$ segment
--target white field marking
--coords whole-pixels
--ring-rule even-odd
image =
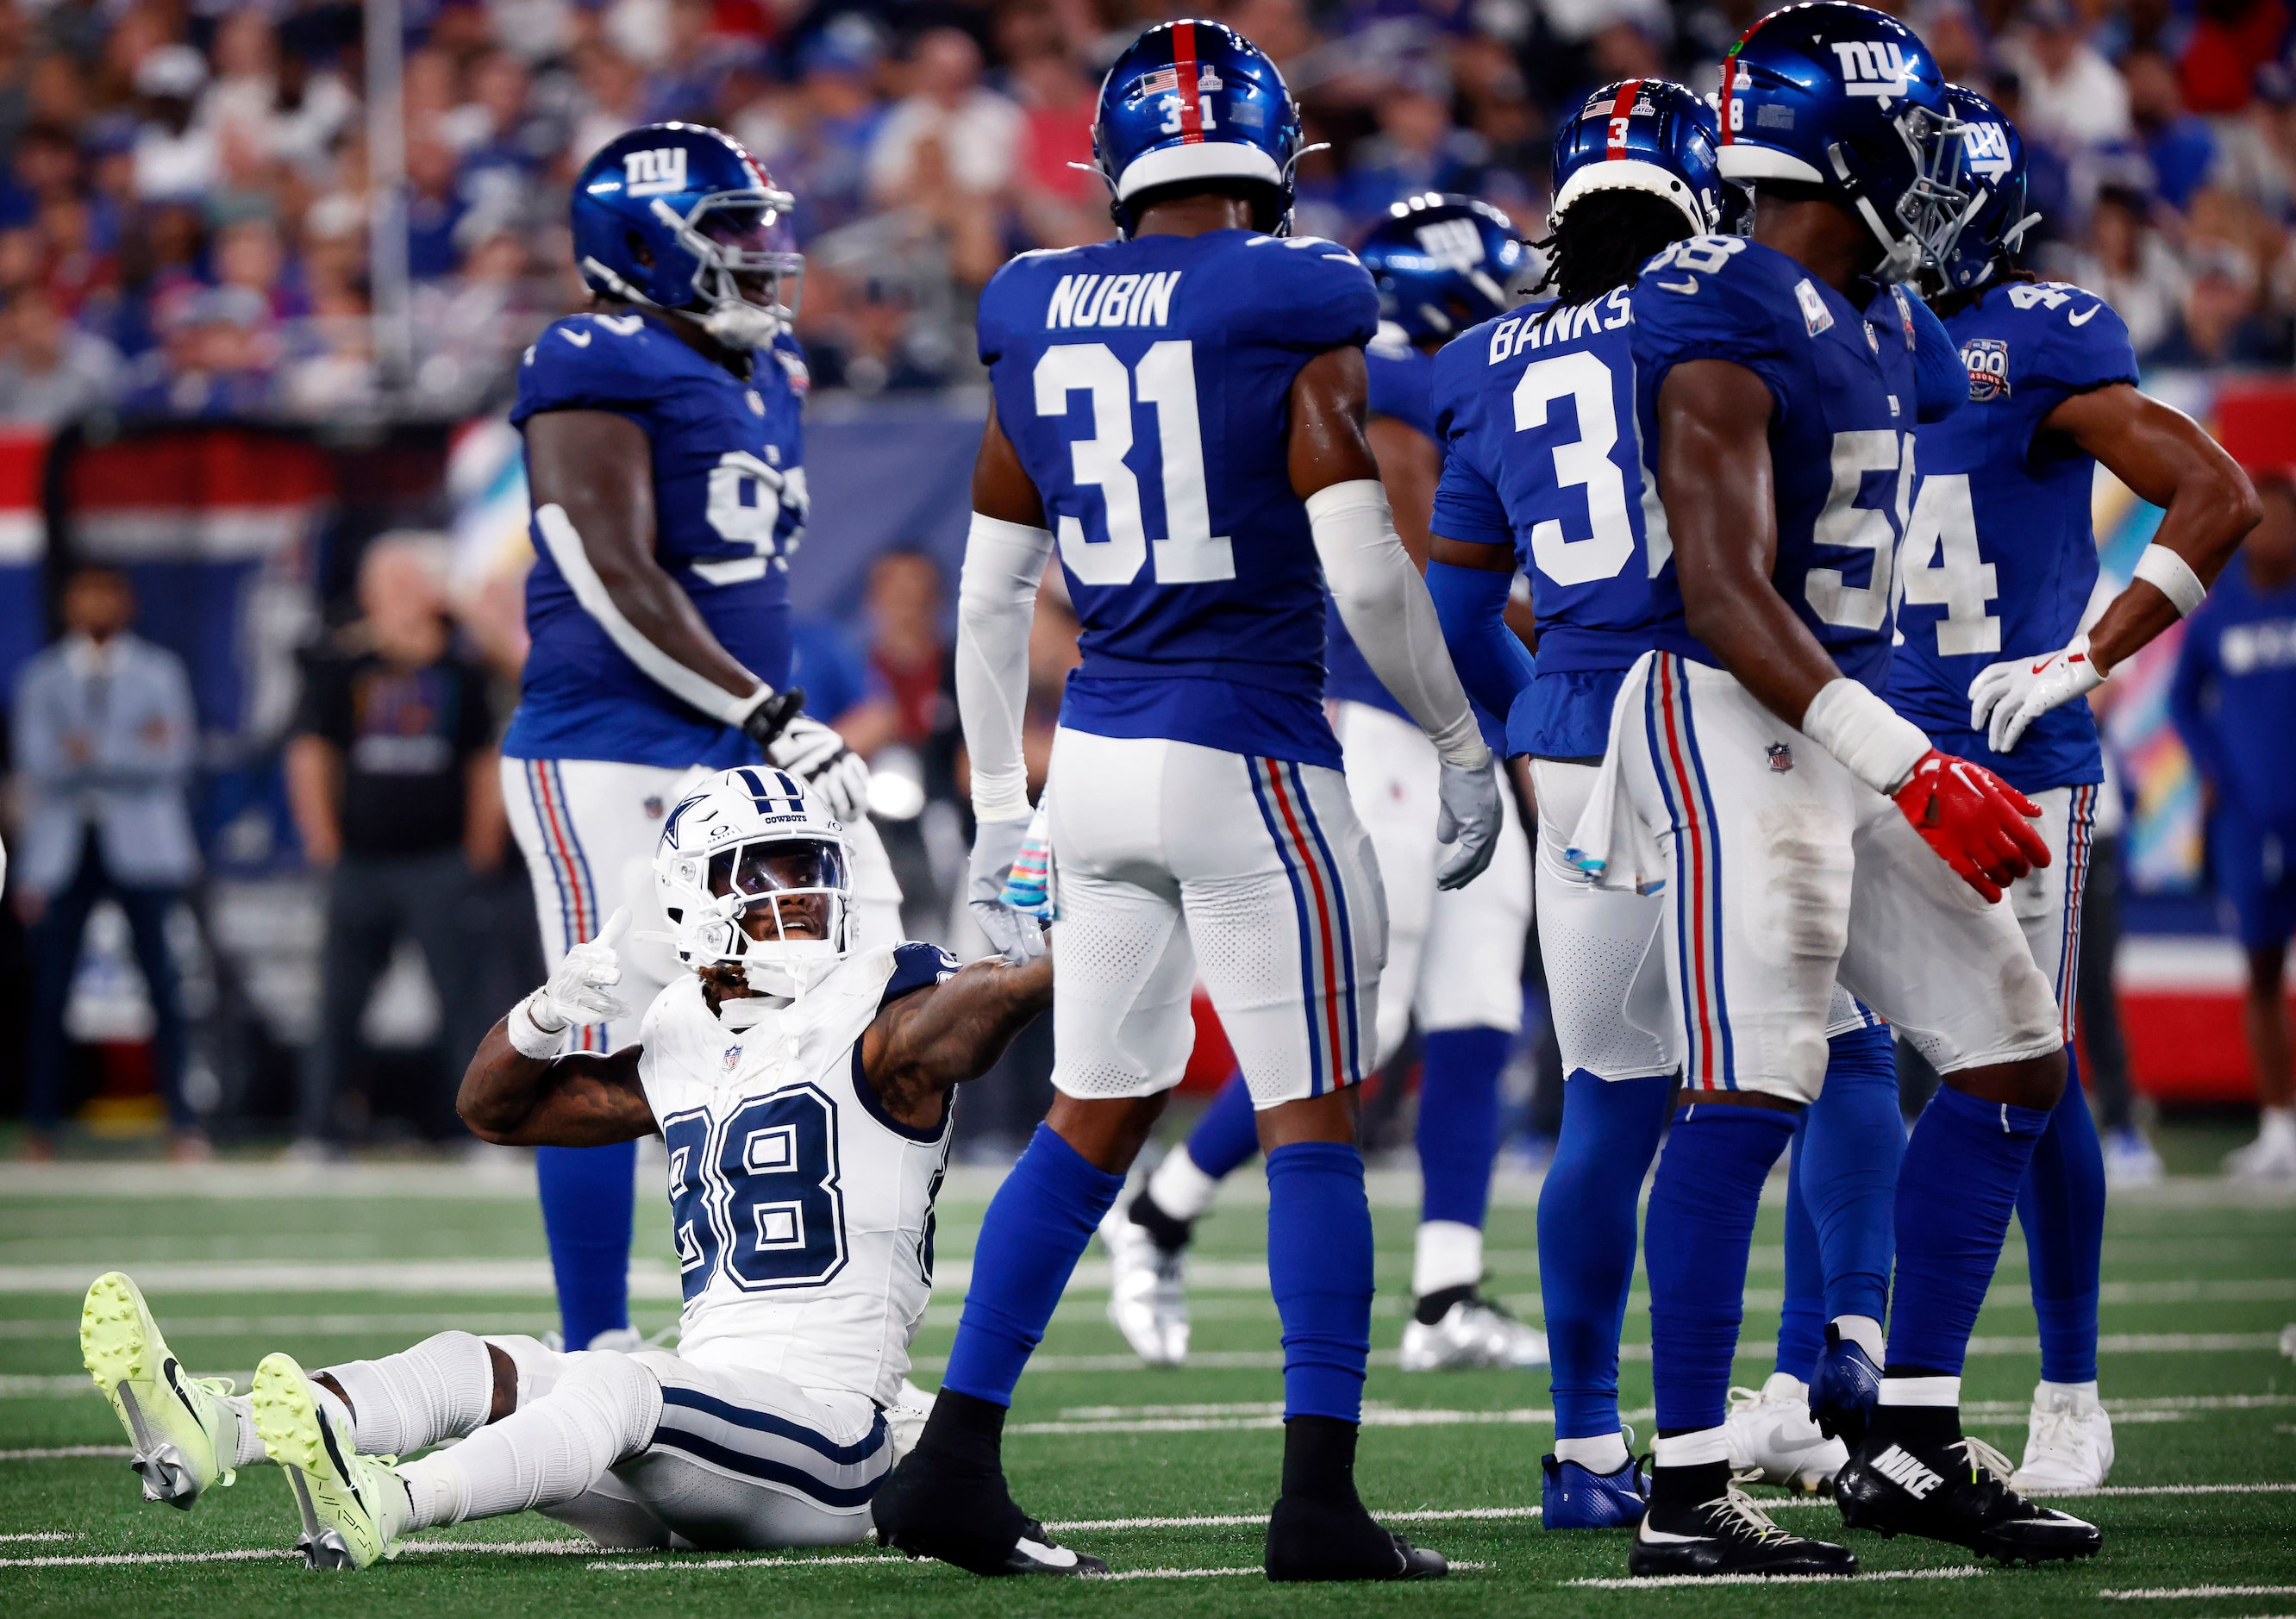
[[[1010,1426],[1004,1431],[1019,1435],[1060,1434],[1159,1433],[1240,1430],[1280,1427],[1282,1421],[1280,1408],[1273,1414],[1260,1413],[1239,1417],[1155,1418],[1027,1423]],[[1480,1410],[1384,1406],[1366,1403],[1361,1414],[1361,1426],[1377,1427],[1498,1425],[1538,1426],[1554,1424],[1554,1411],[1543,1408]]]
[[[67,1541],[78,1538],[74,1532],[48,1531],[0,1533],[0,1542],[21,1543],[26,1542],[57,1542]]]
[[[1935,1580],[1980,1577],[1995,1571],[1987,1567],[1960,1566],[1941,1568],[1875,1572],[1849,1575],[1764,1575],[1753,1574],[1578,1579],[1565,1582],[1574,1588],[1623,1590],[1648,1590],[1691,1586],[1758,1585],[1775,1586],[1845,1583],[1906,1580]]]
[[[34,1461],[89,1458],[118,1459],[130,1457],[133,1452],[128,1446],[82,1445],[61,1447],[0,1451],[0,1461]]]
[[[467,1296],[478,1295],[553,1296],[554,1285],[548,1259],[318,1262],[302,1263],[271,1260],[167,1262],[122,1264],[148,1294],[226,1293],[256,1295],[355,1292]],[[91,1264],[0,1264],[0,1294],[84,1295],[94,1273]],[[647,1301],[683,1299],[676,1274],[665,1263],[634,1263],[630,1271],[631,1296]]]
[[[1043,1525],[1048,1533],[1093,1532],[1156,1528],[1228,1527],[1264,1525],[1269,1519],[1262,1515],[1218,1515],[1190,1517],[1160,1517],[1052,1522]],[[1539,1518],[1541,1507],[1488,1507],[1441,1509],[1417,1509],[1374,1513],[1380,1522],[1429,1523],[1464,1521],[1512,1521]]]
[[[2138,1599],[2153,1600],[2188,1599],[2212,1599],[2235,1596],[2296,1594],[2296,1585],[2280,1584],[2276,1585],[2230,1585],[2107,1590],[2095,1593],[2101,1599],[2126,1600]]]
[[[830,1566],[871,1565],[914,1569],[927,1566],[896,1553],[870,1556],[840,1556],[809,1558],[739,1558],[702,1560],[664,1559],[643,1561],[602,1561],[589,1565],[592,1572],[620,1574],[673,1570],[784,1571]],[[1136,1581],[1226,1577],[1264,1577],[1262,1566],[1208,1568],[1166,1568],[1116,1571],[1104,1575],[1086,1576],[1095,1583]],[[1464,1561],[1448,1564],[1456,1571],[1479,1571],[1490,1566],[1481,1562]]]
[[[209,1316],[168,1316],[163,1329],[171,1340],[210,1337],[256,1337],[285,1338],[393,1332],[434,1332],[455,1328],[483,1333],[539,1333],[560,1324],[555,1312],[491,1316],[484,1327],[475,1324],[471,1317],[434,1311],[427,1313],[382,1314],[338,1313]],[[76,1317],[0,1318],[0,1340],[77,1339],[79,1323]]]
[[[101,1566],[188,1564],[278,1559],[301,1557],[296,1549],[261,1548],[206,1552],[161,1552],[13,1558],[0,1558],[0,1567]],[[501,1542],[415,1541],[400,1542],[401,1551],[418,1553],[542,1555],[603,1555],[612,1551],[588,1541],[561,1539]]]

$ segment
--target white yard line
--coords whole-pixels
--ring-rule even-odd
[[[0,1568],[168,1565],[280,1559],[301,1557],[295,1549],[262,1548],[205,1552],[161,1552],[13,1558],[0,1558]],[[418,1541],[401,1541],[402,1552],[428,1554],[566,1555],[602,1556],[611,1550],[585,1540],[558,1539],[499,1542]]]
[[[0,1533],[0,1542],[16,1543],[35,1542],[60,1542],[71,1541],[78,1537],[74,1532],[47,1531]]]
[[[2095,1593],[2102,1599],[2125,1600],[2159,1600],[2185,1599],[2212,1599],[2238,1596],[2296,1594],[2296,1585],[2279,1584],[2276,1585],[2210,1585],[2207,1586],[2107,1590]]]
[[[1995,1571],[1987,1567],[1962,1566],[1943,1568],[1877,1572],[1849,1575],[1787,1575],[1730,1574],[1579,1579],[1565,1582],[1574,1588],[1621,1590],[1644,1590],[1674,1587],[1743,1585],[1775,1586],[1846,1583],[1909,1580],[1940,1580],[1980,1577]]]
[[[74,1446],[7,1450],[0,1451],[0,1461],[37,1461],[90,1458],[117,1459],[128,1457],[133,1453],[128,1446],[83,1445]]]

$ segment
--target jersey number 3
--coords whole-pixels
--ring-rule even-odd
[[[746,1101],[718,1123],[699,1109],[662,1121],[669,1166],[674,1234],[685,1299],[691,1304],[718,1274],[742,1292],[760,1292],[821,1285],[834,1277],[846,1264],[847,1245],[838,1169],[834,1106],[824,1094],[812,1085],[799,1085]]]
[[[1154,542],[1156,582],[1168,585],[1217,582],[1235,578],[1232,541],[1212,536],[1191,340],[1156,341],[1131,370],[1103,343],[1055,345],[1044,353],[1033,372],[1036,408],[1039,417],[1066,417],[1071,392],[1086,392],[1091,399],[1093,436],[1070,444],[1072,481],[1100,487],[1105,507],[1105,539],[1092,538],[1077,515],[1059,514],[1056,529],[1062,560],[1080,584],[1105,586],[1128,585],[1139,576],[1149,552],[1137,478],[1125,460],[1134,447],[1133,397],[1156,407],[1162,490],[1168,535]]]

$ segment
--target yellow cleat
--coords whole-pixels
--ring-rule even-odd
[[[382,1558],[397,1557],[397,1541],[411,1513],[406,1488],[392,1470],[395,1459],[362,1457],[356,1451],[351,1434],[320,1407],[308,1380],[293,1357],[275,1352],[259,1362],[251,1392],[255,1426],[270,1460],[284,1469],[302,1517],[303,1534],[297,1543],[312,1567],[365,1568]]]
[[[132,1443],[131,1467],[143,1479],[144,1499],[188,1509],[209,1486],[234,1483],[240,1417],[226,1402],[233,1387],[229,1378],[198,1379],[185,1373],[168,1348],[136,1285],[123,1272],[111,1271],[94,1281],[84,1302],[80,1335],[85,1366],[118,1415]]]

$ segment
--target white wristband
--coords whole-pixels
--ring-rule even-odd
[[[1806,711],[1800,729],[1830,753],[1863,782],[1887,796],[1903,785],[1931,746],[1927,735],[1862,684],[1847,677],[1838,677],[1823,687]]]
[[[546,1027],[534,1016],[535,1002],[544,995],[538,989],[516,1005],[505,1019],[506,1033],[513,1047],[523,1056],[537,1061],[549,1061],[561,1054],[569,1026],[562,1022],[554,1028]]]
[[[2152,584],[2171,601],[2180,617],[2188,617],[2204,601],[2207,589],[2186,560],[2173,551],[2157,543],[2146,546],[2133,571],[2133,578]]]

